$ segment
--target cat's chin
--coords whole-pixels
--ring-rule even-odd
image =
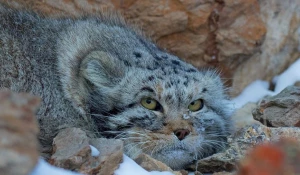
[[[179,149],[173,149],[163,150],[151,156],[158,160],[163,162],[174,170],[179,170],[184,168],[188,165],[192,163],[194,161],[195,155],[189,151],[185,149],[177,148]]]

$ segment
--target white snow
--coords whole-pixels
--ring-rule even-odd
[[[298,81],[300,81],[300,59],[296,60],[291,66],[280,75],[276,77],[273,80],[273,82],[276,82],[275,91],[276,94],[280,92],[286,87],[294,84]]]
[[[118,168],[115,172],[115,175],[173,175],[173,173],[167,172],[161,172],[155,171],[149,172],[144,169],[138,165],[138,164],[128,157],[129,156],[124,155],[123,158],[123,163],[121,163],[119,169]]]
[[[100,155],[100,153],[98,149],[91,145],[90,144],[91,151],[91,155],[94,157],[96,157]]]
[[[281,74],[273,78],[273,83],[275,83],[275,88],[274,92],[269,90],[269,83],[265,81],[259,80],[257,80],[252,83],[245,88],[240,95],[235,98],[232,99],[232,103],[233,102],[236,109],[237,109],[245,105],[246,103],[251,102],[257,102],[265,96],[267,95],[271,95],[271,96],[275,95],[279,93],[285,88],[288,86],[292,85],[298,81],[300,81],[300,58],[292,64],[288,69]]]
[[[257,80],[253,82],[244,89],[240,95],[235,98],[232,99],[233,104],[234,102],[234,106],[236,109],[240,108],[249,102],[256,102],[262,98],[267,95],[274,95],[274,93],[273,92],[268,90],[269,86],[269,83],[265,81],[259,80]]]
[[[61,168],[56,167],[51,165],[41,158],[40,158],[38,162],[38,163],[34,169],[29,175],[79,175],[81,174],[77,173],[67,170],[65,170]]]
[[[119,169],[115,170],[115,175],[173,175],[173,173],[169,172],[165,172],[153,171],[149,172],[144,169],[127,156],[125,154],[123,157],[123,163],[121,163]],[[41,158],[40,158],[38,162],[38,163],[34,169],[29,175],[82,175],[82,174],[59,168],[51,165]],[[99,152],[96,148],[92,148],[95,149]]]

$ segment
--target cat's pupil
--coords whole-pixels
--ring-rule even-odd
[[[191,105],[195,105],[195,102],[192,102]]]
[[[151,104],[152,102],[152,100],[151,99],[147,99],[146,102],[147,104]]]

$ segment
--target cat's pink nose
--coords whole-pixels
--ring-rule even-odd
[[[179,130],[175,130],[174,133],[177,137],[179,140],[183,140],[188,134],[189,136],[190,131],[187,129],[177,129]]]

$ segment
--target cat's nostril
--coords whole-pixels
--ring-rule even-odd
[[[179,140],[183,140],[188,134],[189,136],[190,131],[187,129],[179,129],[175,131],[174,132],[174,133],[177,137]]]

